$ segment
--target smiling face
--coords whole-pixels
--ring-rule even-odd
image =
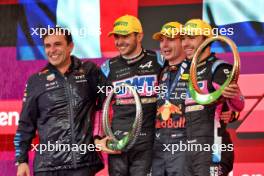
[[[205,38],[204,36],[199,35],[195,36],[185,35],[181,37],[182,41],[182,47],[188,59],[192,59],[195,53],[195,52],[202,43],[204,42]]]
[[[128,57],[128,58],[137,54],[141,49],[141,43],[143,36],[143,34],[141,33],[133,33],[126,35],[122,35],[114,34],[115,45],[118,50],[122,56]]]
[[[176,59],[182,54],[182,50],[181,41],[179,37],[174,38],[170,38],[163,35],[160,39],[160,47],[161,53],[164,57],[164,58],[170,62],[171,62]]]
[[[70,43],[68,44],[64,35],[57,33],[56,34],[47,36],[44,40],[44,44],[45,52],[47,56],[49,63],[56,67],[57,68],[67,67],[70,63],[70,54],[73,48],[73,43]]]

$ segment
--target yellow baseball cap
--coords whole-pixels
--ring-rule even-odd
[[[186,35],[203,35],[207,37],[213,37],[213,33],[212,28],[208,23],[200,19],[192,19],[188,21],[187,21],[184,26],[183,29],[183,34]]]
[[[160,40],[162,35],[170,38],[174,38],[178,35],[180,35],[181,27],[182,29],[183,25],[177,22],[169,22],[165,24],[162,27],[160,32],[157,32],[153,34],[152,38],[155,40]]]
[[[114,22],[114,26],[113,31],[112,31],[107,35],[110,36],[113,34],[126,35],[127,35],[134,32],[141,33],[143,32],[141,23],[138,18],[134,17],[136,16],[129,15],[125,15],[120,17]]]

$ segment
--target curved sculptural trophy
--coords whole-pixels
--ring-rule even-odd
[[[212,103],[218,100],[220,96],[221,96],[224,89],[232,82],[237,82],[239,76],[240,70],[240,59],[237,47],[233,41],[227,37],[221,36],[217,36],[215,37],[209,38],[205,40],[197,50],[192,60],[190,69],[189,90],[192,97],[197,103],[204,105]],[[218,40],[226,43],[230,46],[233,53],[234,58],[234,62],[232,70],[230,75],[219,89],[211,93],[207,94],[203,92],[202,91],[199,87],[197,83],[197,65],[199,61],[199,57],[204,48],[205,48],[211,43]]]
[[[142,116],[143,116],[141,103],[140,98],[137,92],[134,88],[134,87],[126,83],[123,83],[119,85],[114,87],[110,92],[108,96],[105,101],[103,108],[103,129],[106,136],[110,136],[111,140],[110,139],[107,143],[107,147],[112,150],[127,150],[131,148],[135,143],[141,131],[142,123]],[[122,139],[118,140],[114,135],[112,131],[111,126],[109,120],[109,108],[111,100],[114,94],[115,90],[116,90],[123,87],[127,88],[130,91],[134,97],[135,102],[136,106],[136,113],[134,122],[131,129],[129,131]]]

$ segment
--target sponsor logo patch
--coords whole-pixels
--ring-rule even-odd
[[[202,105],[191,105],[193,106],[188,106],[185,108],[185,112],[190,112],[203,110],[204,108],[204,106]]]

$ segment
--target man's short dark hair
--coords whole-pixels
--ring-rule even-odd
[[[47,36],[52,35],[56,35],[54,34],[59,33],[63,35],[64,35],[67,42],[67,44],[69,44],[73,42],[71,33],[70,32],[67,28],[61,28],[63,27],[55,26],[57,27],[49,28],[48,28],[46,33],[43,37],[43,42]]]

